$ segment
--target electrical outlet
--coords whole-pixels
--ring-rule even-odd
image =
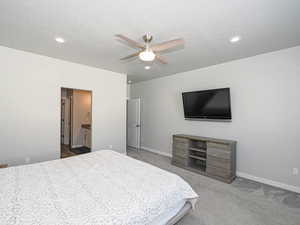
[[[111,145],[107,146],[111,149],[114,147]]]
[[[293,168],[293,172],[292,170],[293,175],[298,175],[299,173],[299,169],[297,168]]]
[[[31,161],[30,157],[26,157],[25,160],[26,165],[27,164],[30,163],[30,159]]]

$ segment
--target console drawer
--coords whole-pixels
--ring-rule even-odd
[[[180,148],[176,148],[178,147],[173,146],[173,155],[181,157],[186,158],[188,154],[188,150],[186,149]]]
[[[229,150],[230,149],[230,145],[226,144],[219,143],[213,142],[207,142],[207,148],[214,148],[221,149],[225,149]]]
[[[185,138],[175,137],[173,137],[173,142],[176,143],[174,142],[179,143],[177,142],[186,143],[188,144],[189,142],[189,140]]]
[[[218,168],[210,166],[207,166],[206,169],[206,171],[209,175],[216,176],[223,178],[230,178],[232,176],[232,172],[231,170],[227,170],[222,168]]]
[[[188,143],[180,142],[173,142],[173,148],[175,148],[186,149],[186,151],[189,147],[189,143],[187,142]]]
[[[231,164],[231,160],[228,159],[218,158],[215,157],[210,155],[207,155],[207,165],[218,168],[221,168],[227,170],[231,170],[232,166]]]
[[[187,159],[185,158],[180,157],[176,156],[173,156],[172,158],[172,162],[179,165],[184,166],[188,165],[187,164]]]
[[[214,156],[212,157],[226,159],[230,160],[231,158],[231,151],[229,150],[214,148],[208,148],[207,151],[207,155]]]

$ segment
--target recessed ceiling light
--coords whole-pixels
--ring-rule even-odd
[[[56,37],[55,40],[56,42],[60,43],[64,43],[66,41],[64,39],[60,37]]]
[[[147,70],[148,70],[152,67],[148,66],[143,67]]]
[[[233,43],[237,42],[241,40],[241,37],[239,36],[235,36],[231,38],[230,41],[232,43]]]

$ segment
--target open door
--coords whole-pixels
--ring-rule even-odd
[[[92,133],[92,91],[68,88],[61,88],[61,158],[63,158],[86,153],[91,152],[92,140],[91,141]]]
[[[134,148],[136,149],[140,149],[140,135],[141,131],[140,120],[140,99],[129,99],[131,100],[127,100],[127,143],[128,147]]]

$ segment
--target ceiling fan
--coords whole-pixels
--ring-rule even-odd
[[[143,39],[145,43],[140,43],[133,40],[121,34],[114,35],[125,42],[131,47],[140,49],[140,51],[122,58],[119,60],[126,60],[138,56],[142,61],[149,62],[156,60],[163,64],[167,64],[167,62],[166,58],[159,54],[159,53],[177,46],[184,45],[184,40],[180,38],[181,39],[176,39],[157,44],[151,45],[150,44],[153,38],[150,34],[143,35]]]

